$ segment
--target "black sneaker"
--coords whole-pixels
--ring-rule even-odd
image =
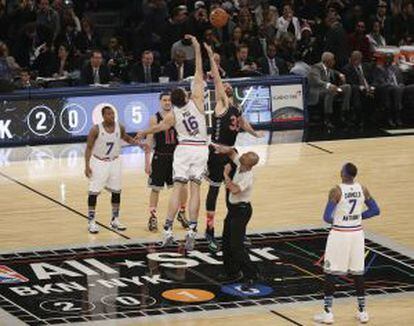
[[[185,211],[181,210],[180,210],[177,215],[177,221],[181,223],[181,225],[184,229],[188,229],[189,225],[189,221],[187,219],[185,215]]]
[[[208,250],[209,248],[210,252],[215,253],[219,251],[219,246],[217,242],[214,237],[214,229],[211,230],[207,229],[206,228],[205,235],[206,239],[208,243]]]
[[[148,221],[148,230],[151,232],[157,232],[158,230],[157,216],[153,213],[151,213],[151,215]]]

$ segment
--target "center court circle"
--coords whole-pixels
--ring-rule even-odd
[[[162,297],[169,300],[174,301],[180,302],[191,303],[204,302],[209,301],[215,298],[215,294],[209,291],[199,289],[185,288],[176,288],[178,289],[173,289],[162,292]]]

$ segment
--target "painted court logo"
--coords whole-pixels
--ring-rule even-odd
[[[27,278],[6,266],[7,265],[0,265],[0,284],[13,284],[26,282],[30,281]]]

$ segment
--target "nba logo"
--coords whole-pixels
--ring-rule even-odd
[[[8,267],[4,265],[0,265],[0,284],[10,284],[21,283],[29,281],[30,280],[13,270]]]

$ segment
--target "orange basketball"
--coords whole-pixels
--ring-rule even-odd
[[[215,8],[210,14],[210,21],[213,26],[217,28],[220,28],[226,25],[228,21],[229,17],[228,13],[223,9],[221,8]]]

